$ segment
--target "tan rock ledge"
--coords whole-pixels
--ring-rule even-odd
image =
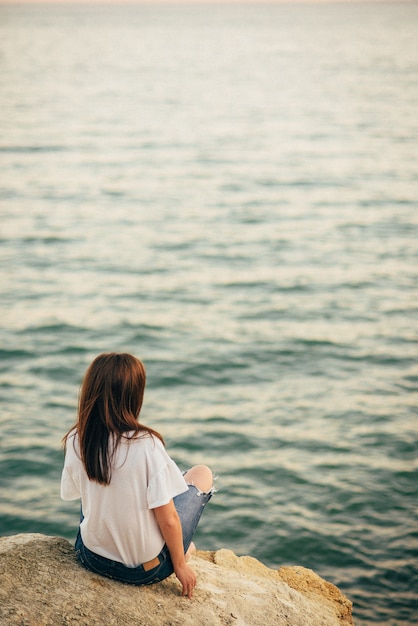
[[[232,551],[223,549],[215,552],[196,552],[191,563],[199,578],[193,601],[180,596],[180,582],[173,576],[158,584],[147,587],[126,585],[88,572],[77,563],[72,545],[65,539],[34,534],[0,537],[0,625],[5,626],[65,626],[70,625],[93,626],[271,626],[352,626],[352,603],[333,585],[323,580],[312,571],[301,567],[283,567],[278,572],[268,568],[252,557],[237,557]]]

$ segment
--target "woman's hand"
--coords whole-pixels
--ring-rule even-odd
[[[184,567],[175,568],[175,574],[182,585],[182,596],[186,596],[192,598],[197,579],[195,573],[191,567],[186,564],[185,563]]]

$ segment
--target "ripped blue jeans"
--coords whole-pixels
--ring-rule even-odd
[[[79,529],[75,545],[76,555],[79,561],[84,567],[92,572],[123,582],[138,585],[149,585],[162,581],[173,573],[174,569],[168,548],[165,544],[158,557],[160,563],[150,571],[145,571],[143,566],[131,567],[96,554],[88,549],[83,543]],[[213,490],[204,494],[193,485],[189,485],[188,491],[175,496],[173,500],[182,525],[184,553],[186,553],[190,545],[205,506],[212,496]]]

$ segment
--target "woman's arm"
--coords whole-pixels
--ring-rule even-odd
[[[183,546],[183,539],[181,523],[172,499],[168,504],[153,509],[159,526],[170,553],[174,568],[174,572],[182,585],[182,595],[192,598],[194,589],[196,584],[196,576],[191,567],[187,565],[185,558]]]

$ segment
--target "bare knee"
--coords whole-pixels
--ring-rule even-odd
[[[211,470],[208,466],[204,465],[196,465],[191,468],[185,475],[184,477],[187,483],[195,486],[201,491],[205,493],[209,492],[213,486],[213,475]]]

